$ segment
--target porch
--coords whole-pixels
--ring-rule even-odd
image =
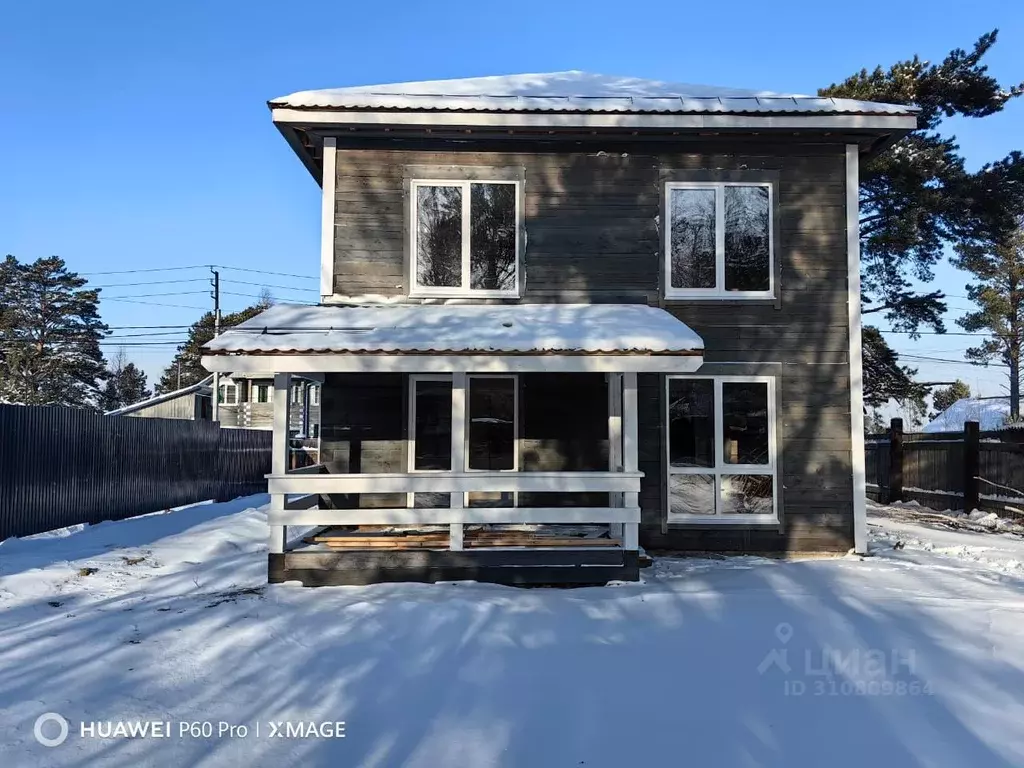
[[[399,580],[482,580],[506,583],[592,583],[637,578],[640,473],[637,468],[636,374],[337,374],[324,377],[324,463],[312,468],[271,474],[271,554],[271,578],[297,578],[305,583]],[[287,387],[289,374],[278,374],[274,385]],[[289,535],[289,526],[314,528]],[[561,409],[565,418],[554,420],[551,411]]]
[[[274,456],[268,487],[270,494],[269,580],[273,582],[296,580],[308,585],[357,584],[387,581],[474,580],[519,585],[536,584],[584,585],[638,579],[641,474],[639,470],[637,372],[691,372],[701,364],[700,343],[683,323],[649,307],[561,307],[547,316],[575,326],[577,337],[601,318],[602,350],[584,340],[569,346],[550,321],[532,329],[526,350],[501,348],[485,320],[523,332],[523,321],[538,307],[410,307],[427,337],[441,331],[421,326],[428,309],[444,309],[446,315],[475,321],[473,347],[453,350],[450,329],[442,353],[411,350],[352,351],[353,335],[366,347],[366,338],[345,325],[345,343],[314,351],[283,318],[277,321],[289,343],[261,334],[213,342],[227,348],[244,345],[246,354],[209,355],[205,365],[273,370]],[[320,465],[288,470],[289,392],[293,375],[323,374]],[[650,337],[668,326],[685,349],[652,354]],[[363,325],[394,310],[321,307],[316,314],[358,311]],[[605,341],[613,318],[626,338]],[[481,337],[492,350],[480,355]]]

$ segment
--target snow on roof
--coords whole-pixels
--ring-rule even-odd
[[[572,70],[561,72],[482,77],[360,86],[301,91],[269,101],[271,106],[304,109],[461,110],[511,112],[757,113],[832,113],[910,115],[919,110],[911,106],[694,84],[665,82],[631,77],[603,75]]]
[[[984,399],[964,398],[959,400],[942,412],[932,421],[923,427],[922,431],[927,433],[962,432],[966,421],[978,421],[980,431],[993,431],[1001,429],[1010,414],[1009,398],[988,398]]]
[[[105,413],[106,416],[114,416],[127,414],[186,395],[198,392],[208,394],[214,376],[210,375],[195,384],[170,392],[155,395],[147,399]]]
[[[349,353],[418,353],[489,354],[533,352],[675,354],[701,353],[704,341],[693,330],[664,310],[643,305],[613,305],[521,304],[517,305],[402,305],[353,307],[274,305],[255,317],[229,329],[206,345],[205,351],[219,353],[318,352]]]

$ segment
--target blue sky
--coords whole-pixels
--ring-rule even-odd
[[[368,83],[572,69],[679,81],[808,93],[859,70],[913,55],[940,60],[953,46],[969,47],[980,34],[999,26],[1001,39],[988,61],[992,72],[1003,82],[1024,81],[1024,5],[1003,0],[910,3],[889,3],[882,11],[816,2],[622,2],[414,3],[333,3],[303,6],[264,2],[52,2],[36,0],[0,6],[0,254],[13,253],[23,260],[56,254],[101,286],[174,278],[193,282],[105,289],[104,295],[129,301],[103,301],[103,318],[112,326],[187,325],[209,304],[201,270],[114,276],[94,273],[212,263],[305,276],[276,277],[225,269],[225,309],[241,309],[265,283],[279,299],[316,300],[319,247],[319,189],[272,126],[265,101],[296,90]],[[1024,102],[999,115],[954,126],[969,165],[975,167],[1024,145]],[[928,380],[962,378],[984,394],[1000,394],[1004,378],[1000,370],[914,361]],[[925,336],[916,342],[893,336],[897,348],[917,355],[959,359],[970,338]],[[172,346],[128,347],[129,356],[154,377],[174,352]],[[939,270],[937,286],[963,297],[965,277],[946,265]],[[951,298],[950,330],[966,299]],[[181,338],[173,328],[144,342]]]

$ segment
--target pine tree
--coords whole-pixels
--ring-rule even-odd
[[[971,397],[971,391],[969,385],[958,378],[954,383],[946,387],[934,390],[932,400],[934,411],[930,418],[934,419],[941,413],[950,407],[959,400]]]
[[[189,328],[187,341],[179,346],[175,355],[170,364],[165,368],[160,380],[155,387],[157,393],[165,393],[200,382],[210,374],[201,365],[202,347],[214,338],[214,312],[207,312]],[[253,317],[265,310],[273,304],[273,297],[264,288],[257,303],[238,312],[222,316],[221,329],[229,328]]]
[[[1001,111],[1009,100],[1024,94],[1024,84],[1005,88],[989,75],[982,59],[996,42],[997,30],[981,36],[970,53],[956,48],[936,65],[915,57],[883,69],[865,70],[819,91],[820,95],[920,106],[919,129],[860,167],[860,221],[863,314],[881,314],[892,329],[914,333],[924,326],[943,333],[944,295],[939,291],[917,291],[915,282],[928,283],[934,279],[933,268],[944,256],[946,245],[972,239],[996,217],[1003,216],[999,195],[1024,196],[1024,162],[1017,152],[972,174],[967,172],[954,138],[939,133],[946,117],[983,117]],[[881,335],[864,328],[866,390],[871,390],[875,399],[917,400],[921,390]]]
[[[0,400],[31,405],[59,405],[77,407],[97,407],[101,382],[107,377],[100,341],[107,331],[98,314],[98,289],[86,289],[87,281],[67,269],[63,260],[57,257],[42,258],[30,264],[20,263],[9,254],[0,269]]]
[[[150,397],[152,393],[146,386],[146,375],[132,363],[128,361],[124,348],[120,348],[110,364],[108,372],[108,377],[103,388],[100,408],[104,411],[110,411],[128,406]]]
[[[884,418],[879,408],[870,408],[866,414],[865,423],[865,435],[878,435],[884,433],[888,427],[888,425]]]
[[[900,364],[896,353],[885,342],[878,329],[871,326],[865,326],[862,333],[863,343],[862,356],[863,360],[864,394],[865,407],[876,408],[886,404],[891,398],[902,402],[913,402],[923,404],[928,391],[926,387],[914,381],[918,370]]]
[[[956,323],[967,332],[988,331],[991,335],[977,346],[966,349],[965,358],[985,365],[996,359],[1007,368],[1010,399],[1010,421],[1020,421],[1020,392],[1022,353],[1024,349],[1024,216],[1016,229],[1006,234],[994,233],[992,240],[958,245],[954,265],[973,274],[976,281],[967,285],[967,296],[980,308],[959,318]]]

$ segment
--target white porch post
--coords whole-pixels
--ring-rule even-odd
[[[623,380],[622,402],[623,466],[626,472],[639,472],[638,447],[638,417],[637,374],[632,372],[622,374]],[[639,523],[623,523],[623,548],[633,550],[639,549],[638,534]],[[626,492],[624,496],[624,507],[637,508],[639,505],[638,492]]]
[[[453,472],[465,472],[467,468],[465,457],[466,429],[466,400],[467,376],[465,372],[453,372],[452,377],[451,461],[451,468]],[[450,523],[450,550],[463,550],[463,523]],[[455,509],[460,509],[464,507],[465,493],[452,491],[450,495],[450,508]]]
[[[273,410],[272,471],[272,475],[283,475],[288,471],[289,394],[291,375],[286,373],[277,373],[274,377]],[[287,525],[270,525],[269,552],[273,554],[279,554],[285,551]],[[282,494],[272,494],[270,507],[272,511],[284,511],[286,495]]]
[[[608,395],[608,410],[609,470],[613,472],[623,471],[622,458],[622,373],[608,373],[607,377]],[[621,539],[623,535],[623,527],[621,523],[614,523],[609,525],[609,532],[612,537]],[[623,507],[623,494],[616,492],[610,494],[610,507]]]

